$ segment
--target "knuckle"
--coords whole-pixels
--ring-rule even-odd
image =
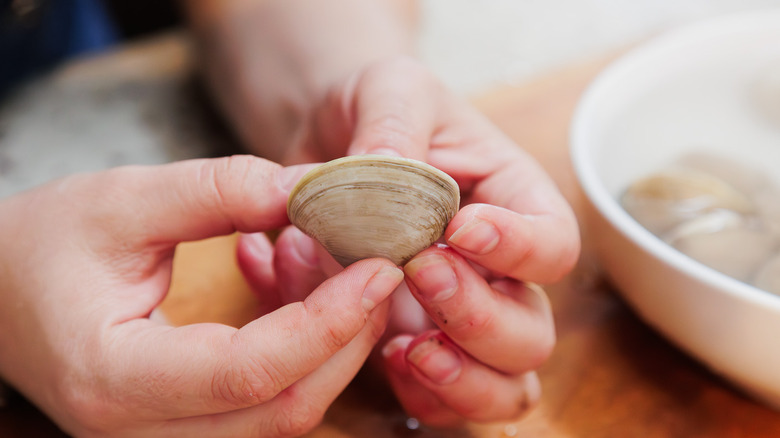
[[[534,339],[529,343],[522,346],[524,354],[513,363],[501,368],[504,372],[515,375],[539,369],[551,356],[554,346],[554,341],[541,341]]]
[[[579,243],[579,239],[572,239],[574,241],[563,246],[555,255],[555,265],[551,265],[552,268],[546,276],[539,279],[547,283],[555,283],[560,281],[572,270],[579,260],[580,248]]]
[[[72,427],[81,431],[81,435],[90,435],[102,430],[107,430],[111,422],[114,415],[109,403],[102,397],[92,391],[86,391],[82,388],[77,389],[77,385],[70,385],[66,388],[60,388],[59,393],[61,402],[60,407],[73,424]]]
[[[132,187],[131,181],[138,168],[134,166],[123,166],[92,174],[86,174],[70,176],[56,183],[58,186],[54,193],[60,193],[67,190],[72,193],[77,193],[81,195],[74,198],[76,203],[81,203],[87,201],[91,202],[90,208],[81,208],[83,223],[102,231],[108,236],[119,235],[118,239],[125,239],[126,219],[125,214],[117,214],[126,210],[128,191],[125,187]]]
[[[212,394],[215,399],[225,401],[232,406],[253,406],[267,401],[271,399],[284,389],[284,383],[274,376],[280,375],[269,364],[240,352],[234,347],[233,352],[229,353],[223,367],[216,373],[212,383]]]
[[[343,313],[340,318],[328,318],[323,325],[318,337],[318,343],[326,351],[334,352],[340,350],[352,340],[366,323],[368,317],[365,313],[359,312],[349,311]],[[323,313],[324,309],[314,307],[310,302],[304,302],[305,310],[310,315],[317,315]]]
[[[293,395],[287,398],[282,408],[278,413],[274,425],[278,436],[283,437],[296,437],[305,434],[313,429],[322,422],[326,408],[316,405],[311,402],[299,397]]]
[[[245,368],[236,369],[231,367],[230,369],[221,373],[214,380],[212,384],[212,392],[215,399],[226,401],[229,405],[242,407],[255,405],[261,403],[270,399],[275,391],[273,389],[275,385],[268,383],[271,379],[260,374],[254,371],[250,371]]]
[[[410,126],[403,118],[396,113],[388,113],[372,121],[370,134],[372,141],[374,147],[389,147],[401,149],[406,149],[416,144],[415,138]],[[407,109],[401,108],[398,113],[403,114],[408,113]]]
[[[551,356],[556,344],[556,338],[554,330],[545,330],[538,333],[534,336],[520,342],[517,349],[523,352],[521,357],[517,359],[514,363],[503,367],[503,371],[512,374],[519,374],[540,368]]]
[[[384,334],[386,330],[387,326],[384,319],[371,318],[369,321],[370,327],[370,333],[372,342],[376,342],[381,339]]]
[[[473,421],[491,421],[503,419],[504,415],[500,413],[499,406],[496,406],[495,388],[491,388],[489,384],[481,388],[475,388],[469,394],[467,398],[452,400],[450,406],[460,417]]]
[[[354,325],[346,323],[346,324],[339,323],[337,324],[330,324],[324,327],[323,337],[322,338],[323,344],[328,351],[337,351],[346,346],[355,334],[356,330],[352,326]]]
[[[245,196],[249,191],[243,189],[249,180],[247,177],[252,171],[257,160],[247,155],[235,155],[212,160],[204,161],[201,169],[200,178],[211,194],[210,201],[225,210],[236,204],[246,202]]]
[[[555,332],[553,328],[551,328],[540,335],[536,341],[536,346],[535,353],[532,357],[532,361],[530,369],[537,369],[551,356],[555,347],[557,341]]]
[[[550,268],[545,276],[539,280],[548,283],[554,283],[559,281],[569,273],[575,266],[579,260],[581,248],[581,242],[578,229],[576,224],[576,220],[560,219],[558,229],[563,230],[548,248],[530,247],[522,260],[515,264],[518,269],[522,266],[522,262],[536,258],[548,260],[547,264]],[[538,246],[542,242],[537,242]],[[549,251],[553,248],[553,252]]]
[[[428,140],[420,130],[418,121],[412,120],[409,115],[419,111],[418,107],[421,101],[438,101],[443,88],[433,74],[421,64],[409,57],[399,56],[377,62],[368,67],[360,80],[359,88],[364,86],[370,89],[369,84],[382,83],[384,87],[391,89],[393,98],[385,103],[385,111],[381,114],[374,114],[368,122],[367,134],[370,139],[372,147],[385,147],[402,151],[409,151],[424,144]],[[432,99],[424,99],[424,96],[432,96]],[[397,79],[404,78],[403,82]]]
[[[519,418],[531,410],[536,404],[538,400],[533,399],[529,396],[527,391],[522,391],[517,398],[512,398],[502,401],[497,398],[494,391],[483,390],[471,392],[468,398],[451,404],[451,408],[462,418],[476,422],[489,422],[506,421]]]
[[[470,409],[460,410],[459,413],[470,420],[480,422],[489,422],[504,421],[521,418],[537,406],[540,399],[540,394],[539,390],[528,386],[529,383],[526,376],[520,379],[524,383],[518,387],[518,391],[515,396],[500,402],[488,394],[481,398],[482,404]]]
[[[496,314],[488,309],[478,309],[469,312],[464,318],[451,322],[448,334],[455,339],[480,339],[491,334],[495,328],[496,322]]]
[[[568,240],[568,244],[566,244],[561,252],[560,261],[561,271],[555,281],[559,280],[570,271],[572,270],[579,260],[581,248],[581,242],[579,234],[575,229],[574,236]]]
[[[512,257],[506,258],[509,265],[505,270],[511,278],[518,279],[522,279],[527,276],[528,266],[528,262],[533,260],[537,252],[537,248],[534,239],[525,239],[526,244],[514,253]]]
[[[514,371],[518,373],[523,373],[532,370],[538,369],[543,363],[547,361],[554,351],[557,341],[557,336],[554,322],[550,311],[543,313],[538,313],[533,316],[534,320],[532,323],[535,327],[532,333],[525,336],[525,344],[519,347],[525,352],[522,367]]]
[[[530,396],[526,390],[522,395],[517,402],[515,406],[514,413],[513,411],[510,418],[517,418],[521,417],[529,412],[535,408],[539,403],[539,398]]]

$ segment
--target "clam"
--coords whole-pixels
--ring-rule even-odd
[[[631,185],[622,196],[621,203],[628,213],[647,229],[657,235],[663,235],[680,224],[703,214],[716,210],[730,210],[740,214],[754,214],[755,207],[749,198],[721,179],[704,172],[688,169],[676,169],[656,173],[639,180]]]
[[[681,158],[675,167],[653,174],[634,183],[625,191],[621,201],[626,210],[640,223],[677,250],[712,268],[741,281],[750,283],[762,289],[780,295],[780,204],[780,190],[767,175],[727,157],[704,153],[694,153]]]
[[[325,163],[304,175],[292,191],[287,204],[287,212],[292,223],[305,233],[317,240],[343,267],[364,258],[383,257],[400,266],[440,238],[449,222],[458,211],[460,198],[458,185],[449,175],[423,162],[404,158],[374,155],[362,155],[342,158]]]
[[[677,242],[686,238],[692,235],[716,234],[720,232],[746,227],[746,219],[744,216],[729,210],[717,210],[703,214],[678,225],[665,234],[661,236],[665,241],[673,245]]]
[[[676,249],[710,267],[734,278],[747,282],[767,259],[777,249],[777,239],[753,218],[738,215],[732,211],[718,210],[703,215],[679,225],[669,233],[666,240]]]
[[[697,151],[686,154],[678,161],[681,167],[709,174],[730,185],[741,193],[752,198],[756,194],[772,184],[768,176],[754,167],[738,160],[734,156],[701,151]]]

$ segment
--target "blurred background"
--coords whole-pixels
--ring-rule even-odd
[[[714,16],[761,8],[780,7],[780,0],[485,0],[481,1],[459,0],[422,0],[423,22],[420,45],[422,58],[452,87],[462,92],[480,91],[499,82],[519,83],[550,70],[626,47],[672,27]]]
[[[203,99],[191,92],[185,37],[179,31],[180,21],[173,1],[153,0],[0,0],[0,34],[6,41],[27,43],[20,52],[0,40],[0,85],[9,83],[4,96],[0,87],[0,198],[65,174],[133,163],[148,164],[213,154],[213,145],[225,139],[221,135],[214,137]],[[503,85],[520,84],[575,63],[621,50],[667,29],[703,18],[758,8],[780,7],[779,0],[462,0],[421,0],[422,15],[418,54],[452,89],[469,97]],[[50,20],[62,27],[64,10],[77,15],[68,21],[78,28],[74,38],[65,39],[26,32],[25,26],[36,21]],[[11,59],[30,60],[29,71],[37,68],[43,73],[37,80],[19,85],[10,74]],[[78,27],[81,20],[89,20],[96,10],[104,17],[102,26]],[[53,61],[35,62],[35,50],[46,52]]]

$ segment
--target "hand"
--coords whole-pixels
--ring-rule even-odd
[[[464,206],[445,230],[446,247],[432,247],[412,259],[404,269],[411,294],[400,289],[393,297],[391,324],[381,353],[388,379],[409,414],[429,424],[451,426],[466,420],[488,421],[514,419],[539,399],[539,384],[534,372],[549,355],[556,341],[549,303],[541,289],[528,282],[549,283],[559,279],[572,268],[579,254],[578,228],[573,213],[548,176],[535,161],[470,106],[454,97],[423,67],[406,57],[372,64],[333,89],[313,111],[304,135],[288,152],[285,161],[294,162],[331,159],[346,154],[380,153],[422,159],[448,173],[460,183]],[[283,300],[299,300],[333,271],[311,241],[295,229],[286,230],[278,240],[275,266]],[[252,259],[243,242],[238,251],[244,270],[251,278]]]
[[[181,3],[197,41],[199,66],[208,87],[231,127],[250,152],[281,163],[294,163],[288,157],[290,142],[300,140],[311,104],[321,101],[323,95],[333,84],[372,61],[413,51],[417,0],[241,0],[200,0]]]
[[[72,176],[0,202],[0,374],[56,421],[65,431],[78,436],[286,436],[302,434],[318,422],[327,407],[357,372],[386,326],[388,307],[384,300],[402,279],[401,272],[387,261],[376,259],[359,262],[317,286],[305,300],[278,309],[238,329],[211,323],[172,327],[150,317],[167,292],[175,247],[179,242],[239,231],[256,232],[286,225],[285,203],[291,187],[306,168],[285,168],[257,158],[236,157],[212,160],[195,160],[157,167],[127,167],[94,174]]]

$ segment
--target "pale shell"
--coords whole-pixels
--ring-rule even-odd
[[[684,222],[715,210],[729,210],[741,214],[755,214],[755,207],[751,200],[721,179],[703,172],[687,169],[678,169],[660,172],[641,179],[632,184],[622,196],[621,203],[628,213],[646,228],[655,234],[662,235]]]
[[[423,162],[404,158],[375,155],[362,155],[342,158],[326,163],[305,174],[294,188],[288,200],[287,211],[291,222],[305,233],[319,241],[343,267],[364,258],[383,257],[400,266],[440,238],[449,222],[458,211],[460,198],[458,185],[449,175]]]
[[[737,279],[747,282],[764,262],[770,257],[777,247],[777,238],[762,227],[755,221],[727,210],[717,210],[698,217],[680,225],[669,236],[669,243],[680,251],[710,267]]]

